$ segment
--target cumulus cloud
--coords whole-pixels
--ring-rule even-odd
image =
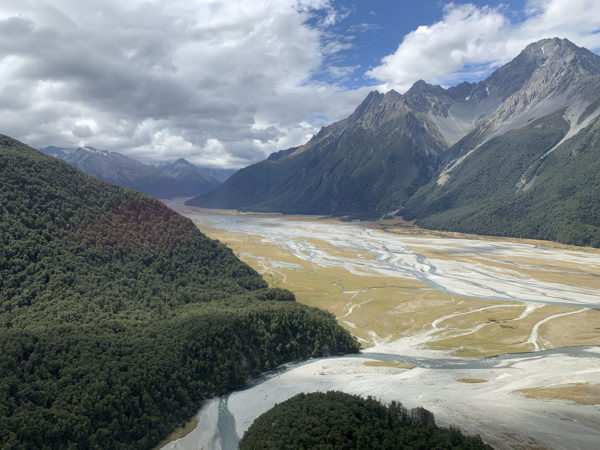
[[[310,122],[314,116],[325,115],[335,120],[347,115],[365,95],[364,90],[347,91],[334,80],[328,83],[314,81],[312,75],[321,70],[326,56],[348,47],[327,36],[327,28],[344,17],[326,0],[277,0],[265,1],[171,0],[167,2],[140,0],[52,0],[3,0],[0,4],[0,108],[2,132],[34,145],[91,145],[125,153],[146,161],[185,157],[197,163],[219,166],[239,167],[261,159],[270,152],[301,143],[318,130]],[[331,71],[343,78],[344,69]],[[322,20],[312,20],[319,13]]]
[[[512,21],[512,13],[507,6],[502,5],[494,7],[488,6],[479,7],[472,4],[459,4],[449,3],[444,9],[443,19],[433,24],[421,26],[406,35],[394,53],[383,58],[380,65],[368,71],[366,75],[382,82],[381,89],[385,90],[393,87],[402,92],[406,90],[418,79],[424,79],[430,82],[450,85],[466,79],[477,80],[495,68],[513,58],[529,43],[550,37],[565,37],[593,51],[600,51],[600,2],[596,0],[529,0],[524,11],[524,20]]]
[[[363,68],[348,56],[355,47],[352,33],[378,30],[378,25],[365,22],[347,28],[343,36],[339,24],[356,11],[329,0],[127,0],[1,0],[0,11],[0,131],[34,146],[55,145],[91,145],[150,161],[184,158],[203,165],[240,167],[259,160],[271,152],[304,143],[324,124],[348,116],[371,88],[347,89],[344,84],[356,85]],[[478,79],[513,57],[528,43],[548,36],[566,37],[593,50],[600,49],[600,3],[596,0],[529,0],[517,23],[508,6],[480,7],[469,4],[447,4],[440,22],[421,26],[406,35],[395,53],[384,58],[379,66],[366,73],[365,85],[379,82],[382,90],[392,87],[403,91],[419,78],[448,85],[466,79]]]

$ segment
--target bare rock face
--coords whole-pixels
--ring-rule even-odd
[[[519,56],[505,67],[499,80],[500,84],[508,84],[506,75],[515,72],[518,66],[523,74],[530,73],[524,83],[510,95],[504,101],[490,118],[486,128],[490,129],[515,120],[519,116],[540,107],[546,112],[554,111],[578,101],[586,101],[592,86],[597,87],[600,73],[600,57],[582,48],[576,46],[566,39],[553,38],[544,40],[531,44],[524,49]]]

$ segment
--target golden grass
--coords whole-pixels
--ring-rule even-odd
[[[532,350],[531,346],[527,341],[534,325],[549,316],[579,309],[575,307],[548,305],[543,305],[522,319],[516,320],[526,306],[503,309],[496,308],[450,319],[442,323],[449,331],[440,334],[438,339],[428,346],[434,350],[451,351],[458,356],[468,357],[477,356],[490,356],[507,353],[527,352]],[[594,325],[594,317],[598,317],[597,311],[592,310],[575,315],[582,325],[581,329],[574,325],[570,327],[564,326],[570,316],[556,318],[542,325],[538,331],[538,338],[545,341],[545,348],[554,348],[566,345],[597,345],[600,341],[600,333],[589,330]],[[464,334],[475,327],[483,324],[484,326],[474,333]]]
[[[185,436],[194,430],[197,426],[199,422],[197,417],[195,415],[190,421],[183,426],[178,428],[174,431],[157,445],[153,450],[157,450],[172,442]]]
[[[390,367],[402,369],[411,369],[417,366],[410,364],[405,364],[393,362],[377,361],[365,361],[367,362],[363,362],[363,365],[371,367]]]
[[[582,405],[600,405],[600,384],[580,383],[572,383],[564,386],[552,387],[540,387],[520,389],[514,392],[522,394],[529,398],[548,400],[557,400],[568,401]]]
[[[590,309],[584,312],[557,318],[544,324],[540,327],[539,332],[545,340],[551,342],[553,346],[560,347],[582,345],[600,346],[600,310],[594,309]]]
[[[203,225],[200,229],[209,236],[225,243],[244,261],[261,273],[270,286],[286,288],[295,293],[298,302],[328,310],[336,315],[340,324],[357,337],[364,347],[401,338],[432,329],[432,321],[449,314],[466,313],[443,321],[432,335],[427,348],[446,351],[458,356],[486,356],[532,351],[527,341],[533,327],[539,321],[554,314],[572,311],[574,307],[545,305],[535,310],[523,319],[516,320],[527,306],[518,303],[489,301],[455,296],[441,292],[418,280],[386,277],[374,273],[354,274],[341,267],[323,267],[298,258],[285,248],[263,241],[261,236],[235,233]],[[539,339],[543,339],[545,348],[575,345],[600,345],[600,310],[591,310],[578,314],[554,319],[542,325],[538,331]],[[336,247],[326,241],[315,239],[306,239],[312,244],[328,252],[347,258],[358,258],[358,253],[350,249]],[[471,261],[494,266],[502,270],[522,270],[510,264],[476,256],[471,259],[447,254],[448,259]],[[301,269],[278,267],[276,262],[293,263]],[[507,306],[476,312],[472,311],[483,307],[503,305]],[[427,232],[427,235],[444,235],[448,233]],[[435,251],[430,251],[430,256],[439,257]],[[372,257],[361,253],[361,259]],[[408,234],[418,234],[411,230]],[[531,275],[524,270],[525,276]]]
[[[482,378],[458,378],[457,380],[458,382],[467,383],[485,383],[489,381],[489,380]]]

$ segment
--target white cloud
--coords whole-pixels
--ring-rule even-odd
[[[269,0],[248,2],[243,0],[171,0],[167,2],[104,0],[3,0],[0,4],[0,112],[3,118],[0,131],[34,145],[91,145],[136,156],[146,160],[186,157],[200,164],[240,166],[256,161],[288,144],[297,145],[307,133],[305,121],[321,113],[335,120],[348,115],[365,94],[363,90],[349,91],[334,83],[313,82],[312,75],[320,71],[326,57],[346,47],[327,35],[327,27],[343,18],[343,14],[333,8],[328,0]],[[310,20],[317,11],[324,18],[315,22]],[[332,73],[342,78],[346,73],[341,69]]]
[[[268,153],[304,143],[324,122],[316,117],[338,120],[352,112],[370,88],[348,90],[342,85],[364,70],[354,60],[344,59],[356,45],[349,35],[338,35],[335,28],[353,10],[336,6],[329,0],[128,0],[0,0],[0,131],[33,145],[91,145],[149,160],[185,157],[196,163],[240,167],[264,158]],[[368,73],[386,87],[407,88],[420,77],[443,85],[480,77],[516,55],[527,43],[550,36],[566,37],[593,50],[600,49],[600,2],[596,0],[529,0],[523,22],[513,23],[508,7],[478,7],[471,5],[447,4],[442,21],[420,27],[405,36],[397,51]],[[366,22],[351,31],[377,29]]]
[[[367,72],[367,76],[381,81],[383,90],[393,87],[403,92],[419,79],[442,84],[451,84],[467,79],[478,79],[484,74],[515,57],[527,44],[549,37],[567,38],[579,45],[594,51],[600,50],[600,2],[596,0],[530,0],[525,7],[525,19],[517,23],[512,22],[508,7],[501,5],[496,7],[449,3],[445,8],[443,19],[431,25],[421,26],[406,35],[394,53],[383,58],[380,65]]]

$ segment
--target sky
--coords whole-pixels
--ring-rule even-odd
[[[404,92],[419,79],[444,86],[483,79],[496,68],[514,58],[528,44],[547,37],[564,37],[599,54],[600,50],[600,0],[417,1],[381,0],[0,0],[0,132],[38,148],[48,145],[71,147],[87,145],[118,152],[146,162],[167,161],[182,157],[201,166],[239,168],[264,159],[269,153],[303,144],[323,126],[348,116],[371,90]]]

